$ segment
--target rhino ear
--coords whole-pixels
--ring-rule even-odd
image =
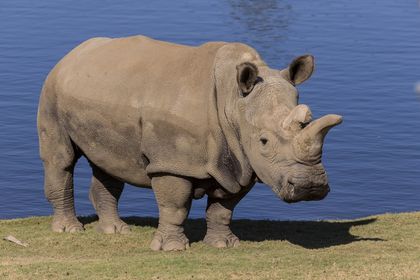
[[[308,79],[309,79],[313,72],[314,68],[314,57],[311,55],[304,55],[296,58],[292,61],[288,68],[281,71],[282,76],[287,80],[291,82],[294,86],[300,84]]]
[[[237,72],[237,80],[239,88],[243,97],[247,96],[252,90],[257,80],[258,76],[258,69],[256,65],[252,63],[248,62],[245,62],[240,64],[236,66]]]

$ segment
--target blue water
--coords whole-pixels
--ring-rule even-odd
[[[39,94],[44,78],[57,61],[80,42],[95,36],[109,36],[114,37],[143,34],[162,40],[195,45],[211,40],[244,42],[253,46],[272,67],[283,68],[295,56],[311,52],[316,58],[316,72],[310,80],[300,87],[301,102],[310,105],[316,117],[330,112],[344,115],[345,123],[329,132],[324,149],[324,162],[329,175],[332,190],[326,200],[289,205],[277,199],[268,187],[259,184],[239,205],[235,214],[235,218],[268,219],[297,219],[302,220],[352,218],[378,213],[420,210],[420,100],[414,91],[414,86],[420,79],[420,10],[416,1],[372,0],[334,1],[289,0],[163,1],[58,1],[2,0],[0,4],[0,218],[9,218],[51,214],[51,209],[43,194],[43,176],[42,165],[39,159],[36,129],[36,113]],[[157,209],[152,191],[127,186],[121,198],[120,211],[123,216],[157,216]],[[76,171],[75,187],[77,212],[80,216],[95,213],[87,197],[90,179],[90,171],[85,160],[81,160]],[[204,217],[205,203],[205,199],[194,202],[190,217]]]

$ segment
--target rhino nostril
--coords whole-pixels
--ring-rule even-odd
[[[268,139],[264,137],[262,137],[261,136],[260,141],[262,144],[262,145],[266,145],[268,141]]]

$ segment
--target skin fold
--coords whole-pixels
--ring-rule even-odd
[[[296,86],[310,77],[314,67],[314,58],[309,55],[297,57],[283,70],[270,69],[254,49],[242,43],[210,42],[196,47],[179,45],[155,40],[142,36],[123,38],[94,38],[84,42],[69,53],[50,72],[43,86],[38,111],[38,127],[40,151],[45,173],[45,195],[54,208],[52,230],[58,232],[78,232],[84,229],[76,217],[73,193],[73,175],[75,163],[82,156],[87,158],[93,170],[92,182],[89,196],[99,217],[98,230],[107,233],[128,233],[130,228],[118,216],[118,201],[125,183],[154,190],[159,209],[159,225],[151,243],[151,249],[168,251],[185,249],[190,245],[183,231],[183,225],[188,215],[192,200],[207,196],[207,233],[203,241],[214,247],[233,247],[239,245],[239,240],[229,228],[234,208],[259,179],[270,186],[277,195],[287,202],[323,199],[329,191],[327,176],[321,162],[323,140],[328,130],[342,121],[340,116],[330,114],[312,122],[309,106],[299,104]]]

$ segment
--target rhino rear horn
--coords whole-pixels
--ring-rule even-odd
[[[295,132],[296,132],[300,131],[303,127],[305,125],[310,122],[312,118],[312,114],[311,111],[308,106],[303,104],[299,104],[291,110],[289,114],[282,123],[282,128],[288,131]]]

